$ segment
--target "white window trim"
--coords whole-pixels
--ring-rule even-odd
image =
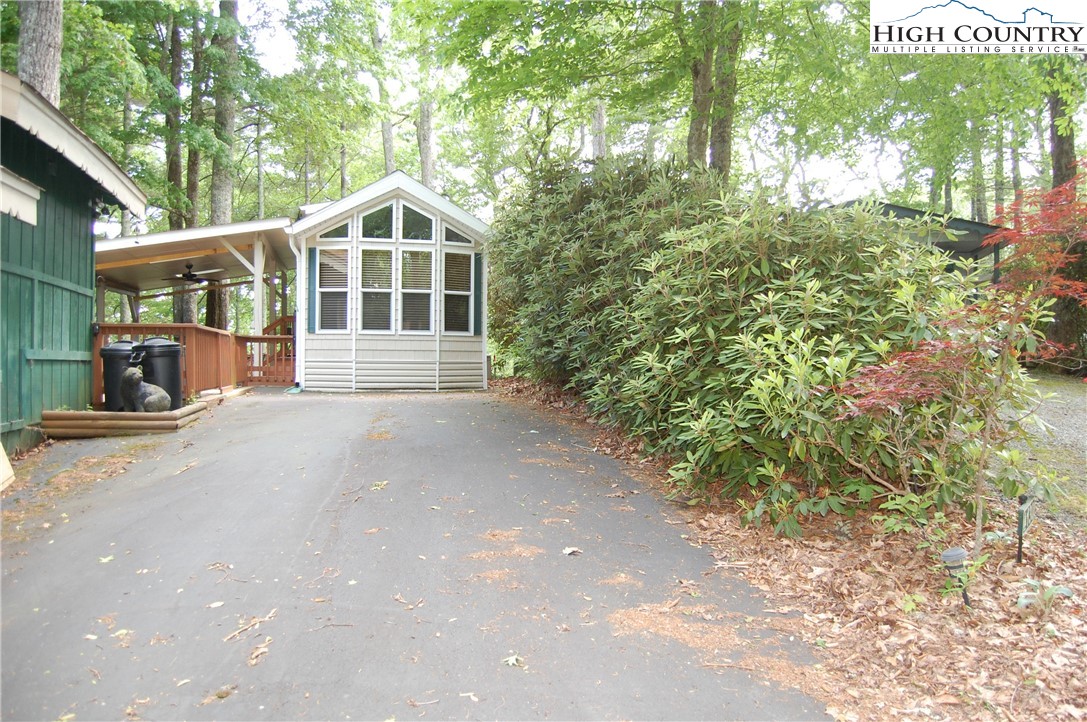
[[[396,335],[398,326],[398,308],[396,291],[399,263],[399,255],[396,248],[389,244],[389,239],[365,239],[365,243],[361,244],[358,249],[358,260],[357,264],[358,272],[355,285],[358,296],[358,309],[356,329],[356,333],[360,335],[378,335],[391,336]],[[363,294],[369,290],[378,290],[384,293],[384,289],[362,289],[362,252],[366,250],[375,250],[389,252],[391,256],[391,284],[388,290],[390,297],[390,324],[387,330],[363,329]]]
[[[475,296],[474,292],[476,284],[474,254],[463,244],[448,244],[462,250],[443,250],[442,267],[442,283],[441,334],[447,336],[462,336],[469,337],[473,336]],[[467,256],[469,261],[470,281],[470,286],[467,292],[449,290],[445,286],[444,272],[446,263],[445,255],[455,254]],[[446,305],[444,296],[448,295],[467,296],[469,301],[468,306],[468,331],[450,331],[445,328],[445,317]]]
[[[397,318],[395,327],[399,335],[414,336],[433,336],[437,332],[435,298],[437,294],[435,289],[437,277],[436,258],[437,254],[434,248],[423,249],[423,248],[398,248],[397,270],[402,269],[403,254],[407,252],[428,252],[431,257],[431,283],[429,291],[414,289],[403,290],[402,273],[397,273],[395,277],[397,290],[396,303],[400,312],[395,314]],[[419,330],[407,330],[403,328],[403,293],[409,293],[421,295],[427,292],[430,296],[430,329],[425,331]]]
[[[343,239],[337,239],[337,243],[316,246],[316,270],[315,275],[316,279],[315,298],[316,303],[315,314],[315,333],[326,335],[343,335],[351,333],[353,326],[353,309],[351,281],[353,274],[354,255],[349,244],[343,243]],[[323,251],[332,251],[341,250],[347,251],[348,268],[347,273],[347,284],[345,288],[333,288],[323,289],[320,280],[320,256]],[[343,291],[347,292],[346,307],[346,326],[341,329],[321,329],[321,310],[323,291],[332,292],[339,292]]]

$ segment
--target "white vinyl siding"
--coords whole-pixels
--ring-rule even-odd
[[[430,199],[383,192],[311,224],[311,232],[299,238],[309,250],[310,271],[306,275],[310,313],[299,377],[307,389],[346,392],[371,389],[457,390],[486,388],[486,325],[478,297],[486,279],[479,268],[480,231]]]
[[[471,254],[455,253],[444,253],[444,281],[443,314],[444,318],[443,329],[445,333],[471,333],[473,278],[473,258]]]

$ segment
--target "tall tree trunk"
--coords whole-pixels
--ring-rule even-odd
[[[435,181],[435,154],[432,117],[434,104],[432,100],[424,98],[419,101],[419,114],[416,122],[417,136],[420,158],[421,176],[420,181],[424,186],[433,190]]]
[[[19,78],[36,89],[51,105],[60,108],[60,84],[61,54],[63,43],[63,0],[40,0],[35,2],[21,2],[18,9],[20,25],[18,47],[17,70]]]
[[[1003,121],[998,117],[996,119],[995,140],[994,187],[994,215],[999,218],[1003,216],[1006,199],[1005,152],[1004,136],[1005,130]]]
[[[699,3],[697,13],[698,21],[693,33],[688,34],[687,20],[683,3],[679,0],[674,3],[672,14],[673,24],[680,49],[688,59],[692,83],[692,93],[689,113],[690,119],[687,140],[688,164],[693,167],[706,165],[709,140],[709,127],[713,103],[714,39],[716,35],[717,19],[720,8],[713,0],[703,0]],[[698,39],[696,45],[692,38]]]
[[[205,120],[204,101],[206,78],[204,38],[200,17],[196,17],[193,22],[192,35],[192,73],[190,103],[190,124],[195,129],[200,128]],[[201,149],[197,143],[188,143],[186,170],[186,196],[188,203],[186,213],[186,227],[197,227],[200,222],[200,209],[199,186],[201,167]]]
[[[975,122],[972,126],[971,133],[971,214],[972,220],[983,223],[988,223],[987,205],[982,148],[984,141],[981,125]]]
[[[1052,187],[1056,188],[1071,182],[1076,178],[1076,158],[1073,116],[1074,109],[1059,89],[1062,80],[1068,82],[1068,78],[1060,78],[1065,73],[1055,58],[1047,74],[1051,86],[1046,98],[1050,117],[1049,132],[1052,169]],[[1070,371],[1082,375],[1087,374],[1087,347],[1084,342],[1087,331],[1087,308],[1073,298],[1058,298],[1053,308],[1054,320],[1047,332],[1047,338],[1069,348],[1070,361],[1067,366]],[[1078,258],[1061,273],[1067,278],[1081,280],[1087,278],[1087,243],[1081,240],[1070,249]]]
[[[950,173],[944,182],[943,189],[944,206],[943,211],[943,215],[953,215],[952,180]]]
[[[941,187],[939,182],[937,169],[933,166],[930,182],[928,204],[929,209],[935,209],[940,197]]]
[[[220,0],[220,13],[212,43],[217,49],[218,63],[214,75],[214,97],[215,103],[214,128],[217,147],[212,166],[210,216],[212,225],[231,223],[232,218],[233,184],[233,152],[238,84],[237,25],[237,0]]]
[[[383,73],[379,73],[377,77],[378,96],[382,114],[381,127],[381,132],[385,171],[386,176],[396,170],[393,126],[389,116],[389,102],[388,91],[384,81]],[[378,56],[382,57],[383,42],[376,21],[371,28],[371,40],[372,46]]]
[[[183,61],[181,31],[176,16],[171,15],[169,22],[169,36],[168,69],[171,89],[167,102],[165,117],[165,134],[167,177],[170,196],[168,212],[170,230],[184,228],[185,217],[182,199],[185,191],[182,169],[180,120],[181,116],[180,90],[182,82]]]
[[[644,151],[645,160],[650,163],[655,161],[657,150],[657,143],[660,131],[660,127],[657,123],[650,122],[647,129]]]
[[[738,89],[737,73],[743,35],[743,25],[741,15],[744,9],[743,4],[739,2],[726,3],[724,19],[725,31],[717,47],[714,68],[715,79],[713,111],[709,142],[710,166],[721,173],[725,182],[729,179],[731,167],[736,100]]]
[[[1052,187],[1058,187],[1072,180],[1076,174],[1076,160],[1073,116],[1074,109],[1066,98],[1062,97],[1058,88],[1052,87],[1047,95],[1047,102],[1050,119],[1049,128],[1050,152],[1052,167]],[[1051,84],[1058,84],[1061,73],[1055,61],[1047,73]]]
[[[258,219],[263,219],[265,216],[265,182],[264,178],[263,155],[262,120],[258,114],[256,125],[256,135],[255,142],[257,173],[257,189]]]
[[[606,129],[607,123],[606,106],[603,101],[599,100],[595,104],[592,116],[592,157],[597,160],[607,158],[607,148]]]
[[[237,43],[238,24],[236,0],[220,0],[218,21],[213,41],[218,53],[218,66],[214,75],[215,121],[215,134],[218,146],[212,165],[210,216],[213,226],[232,222],[233,204],[233,151],[235,127],[236,104],[239,82]],[[223,329],[227,328],[229,315],[229,296],[227,290],[215,284],[208,287],[205,324],[209,326]]]
[[[132,99],[130,91],[126,88],[122,118],[122,129],[123,139],[122,160],[126,172],[131,168],[131,157]],[[132,235],[132,224],[133,214],[127,209],[121,209],[121,236],[126,237]],[[122,307],[126,306],[128,297],[122,296]]]
[[[1017,203],[1022,200],[1023,190],[1020,160],[1020,153],[1017,140],[1013,137],[1013,141],[1010,148],[1012,191],[1013,202]]]
[[[348,193],[349,183],[348,179],[347,158],[347,150],[346,143],[341,140],[340,151],[340,198],[344,198]],[[341,137],[345,139],[347,131],[347,126],[345,121],[341,121],[340,127]]]
[[[310,167],[311,150],[308,141],[305,145],[305,149],[303,163],[304,199],[305,204],[309,204],[311,201]]]

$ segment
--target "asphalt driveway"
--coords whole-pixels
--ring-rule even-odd
[[[757,623],[771,615],[751,587],[714,569],[708,552],[690,544],[677,508],[625,473],[622,463],[592,452],[584,432],[542,412],[493,394],[296,395],[265,391],[229,401],[176,435],[55,445],[46,455],[93,453],[139,456],[123,473],[62,496],[27,522],[30,535],[3,545],[0,712],[4,720],[175,719],[823,719],[825,706],[763,673],[768,659],[804,673],[811,661],[807,649]]]

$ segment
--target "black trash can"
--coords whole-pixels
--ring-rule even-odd
[[[105,397],[105,411],[123,411],[123,403],[120,393],[121,376],[128,367],[132,352],[133,342],[129,340],[119,340],[100,348],[100,355],[103,365],[103,381]]]
[[[160,337],[152,337],[131,348],[131,365],[138,365],[143,369],[144,381],[162,387],[171,397],[171,410],[176,410],[182,407],[184,400],[182,395],[181,358],[181,347],[179,343]]]

